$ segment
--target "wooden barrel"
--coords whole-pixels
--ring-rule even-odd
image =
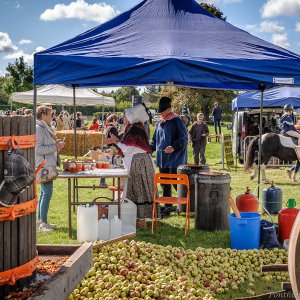
[[[222,230],[229,230],[229,222],[228,215],[230,212],[230,208],[227,199],[230,193],[230,186],[231,178],[229,174],[226,174],[214,172],[203,172],[195,175],[196,189],[195,228],[201,230],[209,231]]]
[[[294,296],[296,300],[300,300],[300,214],[298,213],[297,217],[293,225],[293,227],[290,236],[288,250],[288,267],[289,275],[293,292]]]
[[[23,265],[33,259],[36,255],[36,217],[35,212],[28,215],[18,218],[13,221],[0,221],[0,273],[17,267]],[[6,116],[4,117],[0,117],[0,136],[9,136],[13,135],[18,136],[32,135],[35,134],[35,127],[34,118],[31,116]],[[17,281],[15,286],[4,285],[0,286],[0,300],[10,291],[17,287],[21,288],[30,280],[27,278]],[[29,201],[34,198],[34,185],[32,184],[17,198],[17,204]],[[28,149],[20,149],[19,151],[23,153],[28,162],[34,167],[35,165],[35,148],[30,148]],[[0,182],[2,182],[4,177],[4,161],[8,151],[0,151]]]

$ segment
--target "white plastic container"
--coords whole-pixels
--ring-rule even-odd
[[[79,207],[78,205],[77,216],[77,240],[81,242],[86,241],[96,241],[98,238],[98,208],[96,205],[88,206],[80,205]]]
[[[116,238],[121,236],[122,234],[122,221],[117,217],[119,216],[114,216],[110,221],[110,239]]]
[[[121,204],[121,211],[122,231],[122,235],[124,235],[132,232],[136,232],[136,226],[137,208],[135,203],[128,199],[125,199]],[[110,205],[108,209],[108,218],[110,219],[114,217],[112,216],[118,215],[118,206],[116,205]]]
[[[110,221],[103,215],[101,219],[98,222],[98,240],[105,240],[103,241],[109,240],[110,236]]]

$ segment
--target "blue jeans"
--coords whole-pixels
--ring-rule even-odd
[[[47,216],[49,208],[50,201],[52,196],[53,188],[53,181],[49,181],[51,182],[44,183],[39,186],[41,186],[41,190],[38,202],[38,219],[39,219],[43,222],[47,222]]]
[[[107,178],[100,178],[100,183],[105,183],[106,179]]]
[[[214,120],[214,125],[215,133],[218,134],[218,133],[217,130],[218,132],[217,128],[219,128],[219,134],[221,134],[221,120],[220,119],[218,120]]]

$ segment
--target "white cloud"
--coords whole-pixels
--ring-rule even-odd
[[[284,16],[299,15],[300,13],[300,1],[298,0],[268,0],[263,6],[260,11],[262,17],[267,18],[273,17]]]
[[[284,26],[281,25],[277,22],[272,22],[264,21],[263,23],[257,24],[245,25],[245,29],[255,35],[255,34],[260,33],[271,33],[271,42],[281,47],[285,48],[289,48],[290,44],[288,40],[288,35]]]
[[[11,60],[19,58],[22,56],[24,57],[24,61],[30,64],[34,63],[33,62],[33,57],[34,53],[39,52],[45,50],[45,48],[41,46],[38,46],[32,54],[23,53],[25,52],[22,50],[15,51],[14,53],[9,54],[5,56],[4,55],[4,59],[9,60]]]
[[[258,32],[275,33],[281,33],[285,31],[285,27],[281,25],[277,22],[267,21],[263,21],[263,22],[259,24],[255,24],[247,25],[245,26],[246,30],[253,32]]]
[[[71,2],[69,5],[61,4],[57,4],[52,8],[47,9],[40,15],[40,19],[46,21],[52,21],[60,19],[64,19],[75,18],[98,22],[102,23],[116,16],[119,12],[115,10],[112,6],[108,5],[105,3],[99,3],[89,4],[83,0],[76,0],[75,2]]]
[[[262,32],[279,33],[283,32],[285,31],[285,27],[281,25],[278,24],[278,22],[263,21],[260,25],[261,29]]]
[[[300,22],[297,22],[295,26],[295,31],[300,32]]]
[[[24,50],[19,50],[7,55],[3,57],[4,59],[11,60],[16,59],[22,56],[24,57],[24,61],[30,63],[32,63],[33,59],[32,55],[31,54],[27,54],[22,51]]]
[[[46,50],[47,49],[41,46],[40,46],[36,48],[34,53],[39,52]]]
[[[6,53],[10,53],[18,50],[18,49],[12,42],[8,34],[9,33],[0,32],[0,53],[2,52]]]
[[[290,45],[288,41],[288,37],[286,33],[282,33],[284,34],[273,34],[272,37],[272,43],[273,43],[281,47],[285,48],[289,48]]]
[[[31,40],[27,39],[21,39],[19,42],[20,45],[26,44],[30,44],[33,42]]]

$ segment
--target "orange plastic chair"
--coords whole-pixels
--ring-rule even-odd
[[[190,230],[190,193],[189,180],[187,174],[171,174],[159,173],[155,175],[154,184],[154,199],[153,203],[152,222],[152,236],[154,232],[154,219],[156,223],[156,230],[158,226],[156,203],[173,204],[186,204],[186,215],[185,232],[185,236],[189,228]],[[185,185],[187,188],[187,197],[157,197],[157,185],[160,184]]]

